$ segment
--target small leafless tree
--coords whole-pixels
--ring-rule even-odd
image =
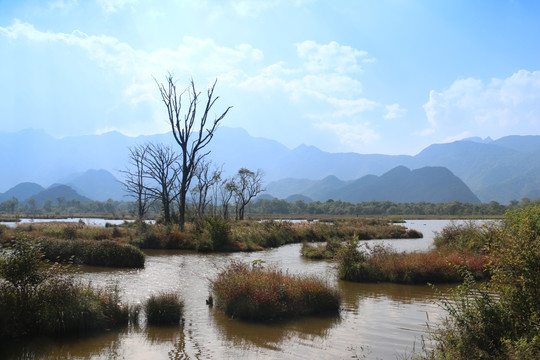
[[[137,217],[142,220],[148,211],[152,203],[150,195],[145,182],[145,165],[148,152],[148,144],[143,145],[137,145],[129,148],[129,168],[125,170],[121,171],[125,176],[125,181],[123,182],[124,188],[129,196],[135,199],[137,203]]]
[[[220,182],[221,178],[222,169],[216,167],[212,167],[212,162],[208,161],[202,160],[197,168],[194,172],[194,177],[197,181],[197,184],[191,189],[193,206],[194,206],[196,215],[200,218],[204,217],[206,213],[206,210],[211,200],[208,195],[214,187]]]
[[[264,191],[262,179],[264,174],[261,169],[258,169],[256,173],[245,168],[241,168],[236,175],[234,179],[234,183],[236,188],[235,195],[236,203],[237,217],[240,221],[244,219],[244,213],[246,205],[256,196],[260,193]]]
[[[190,186],[194,171],[197,167],[199,163],[210,151],[204,152],[205,147],[209,144],[212,139],[219,124],[231,108],[230,106],[220,115],[216,117],[208,123],[209,118],[213,106],[219,97],[214,97],[214,90],[217,80],[207,92],[206,104],[203,109],[199,119],[197,119],[197,115],[200,93],[196,91],[194,83],[192,79],[190,87],[182,93],[178,93],[173,76],[169,72],[165,84],[155,81],[159,88],[162,99],[167,109],[169,121],[173,132],[174,138],[180,147],[181,151],[180,159],[181,169],[181,176],[179,184],[179,223],[182,229],[184,227],[186,207],[186,197]],[[182,114],[182,94],[187,93],[187,107],[184,114]]]
[[[222,211],[222,215],[224,219],[228,219],[229,215],[229,208],[231,200],[236,193],[236,185],[232,179],[226,179],[221,182],[219,189],[219,195],[221,206]]]
[[[171,223],[171,205],[179,194],[176,185],[180,176],[180,169],[178,163],[178,155],[174,152],[170,146],[166,146],[162,144],[150,144],[147,149],[147,154],[144,165],[145,166],[144,177],[150,181],[144,187],[152,199],[156,200],[161,202],[165,223]]]

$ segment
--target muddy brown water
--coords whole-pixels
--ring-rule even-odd
[[[145,268],[138,270],[123,270],[106,268],[82,267],[78,276],[98,287],[116,286],[120,289],[123,300],[131,304],[141,303],[153,293],[175,290],[181,294],[185,302],[183,326],[163,327],[146,326],[143,316],[138,325],[94,335],[56,338],[36,338],[26,342],[12,345],[0,351],[0,358],[25,359],[327,359],[373,358],[394,359],[420,349],[422,337],[426,337],[427,323],[434,327],[446,315],[436,303],[433,290],[429,287],[392,284],[361,284],[337,280],[334,262],[303,259],[300,254],[301,244],[292,244],[278,248],[254,253],[216,254],[201,254],[178,251],[148,251]],[[342,310],[339,316],[323,317],[304,317],[290,320],[260,324],[231,320],[217,309],[208,307],[205,301],[209,294],[209,281],[232,259],[246,261],[263,260],[265,266],[276,266],[292,274],[318,275],[342,293]],[[424,232],[424,239],[375,241],[393,245],[401,251],[427,250],[433,242],[433,232],[441,230],[449,221],[443,220],[407,221],[406,226]],[[444,292],[449,286],[439,286]]]

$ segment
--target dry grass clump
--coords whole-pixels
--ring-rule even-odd
[[[275,269],[265,269],[259,266],[250,266],[244,263],[234,261],[219,274],[216,279],[212,281],[211,286],[216,305],[231,317],[246,320],[271,320],[288,317],[315,314],[338,313],[340,306],[340,296],[337,291],[329,287],[321,280],[314,277],[304,277],[292,276]]]
[[[155,325],[175,325],[179,324],[182,314],[184,304],[179,295],[175,293],[161,293],[156,295],[152,295],[144,304],[144,307],[148,324]]]
[[[358,239],[356,238],[347,243],[337,256],[339,277],[344,280],[360,282],[390,282],[416,284],[461,282],[463,278],[463,270],[469,271],[475,278],[480,279],[489,277],[489,268],[490,258],[485,255],[462,251],[451,251],[441,252],[437,251],[406,253],[400,253],[388,247],[380,246],[368,247],[370,246],[362,243],[363,249],[358,243]]]
[[[97,266],[118,267],[143,268],[145,261],[145,256],[139,249],[132,245],[126,244],[111,240],[96,241],[90,240],[69,240],[41,238],[37,241],[39,241],[44,258],[56,262],[72,262],[77,264],[81,264]]]
[[[323,245],[317,245],[311,244],[304,242],[301,249],[301,253],[305,258],[314,259],[333,259],[343,246],[341,241],[336,238],[332,238]]]

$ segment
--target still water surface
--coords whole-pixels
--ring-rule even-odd
[[[141,303],[153,293],[175,290],[182,294],[185,304],[183,326],[162,328],[146,326],[142,318],[139,325],[103,334],[73,338],[51,339],[36,339],[24,344],[20,344],[9,350],[8,358],[85,359],[349,359],[354,356],[370,358],[392,359],[412,352],[415,346],[419,350],[421,337],[426,335],[426,324],[433,326],[445,316],[443,310],[435,304],[433,291],[430,287],[390,284],[359,284],[337,280],[335,266],[332,262],[306,260],[300,256],[301,244],[292,244],[279,248],[253,253],[217,254],[201,254],[178,251],[147,251],[146,268],[138,270],[129,270],[89,267],[81,267],[79,276],[97,286],[119,286],[123,300],[132,304]],[[247,323],[229,319],[215,308],[210,308],[204,303],[209,294],[209,282],[232,258],[248,262],[259,259],[266,261],[265,266],[276,266],[292,274],[318,275],[339,289],[343,297],[341,314],[337,317],[309,317],[264,324]],[[450,221],[442,220],[416,220],[406,222],[406,226],[423,232],[424,239],[370,241],[394,245],[400,251],[426,250],[432,245],[434,231],[439,231]],[[439,288],[445,290],[447,285]]]

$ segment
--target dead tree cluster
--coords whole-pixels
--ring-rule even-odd
[[[236,219],[243,219],[246,205],[256,196],[263,191],[262,171],[253,172],[245,168],[240,169],[236,175],[230,178],[223,178],[223,169],[205,159],[210,152],[207,147],[214,136],[219,125],[232,107],[227,107],[220,115],[210,120],[211,110],[219,97],[213,95],[216,82],[209,88],[204,102],[200,104],[201,94],[197,92],[193,80],[188,88],[179,93],[172,75],[168,74],[165,84],[156,81],[163,101],[167,109],[168,118],[175,142],[178,146],[178,152],[173,147],[160,144],[147,144],[137,145],[129,149],[129,160],[127,169],[123,171],[125,177],[123,184],[128,195],[134,199],[137,205],[137,216],[143,219],[153,204],[160,204],[164,222],[169,223],[176,220],[183,229],[188,211],[193,217],[218,216],[229,218],[231,201],[234,201]]]

